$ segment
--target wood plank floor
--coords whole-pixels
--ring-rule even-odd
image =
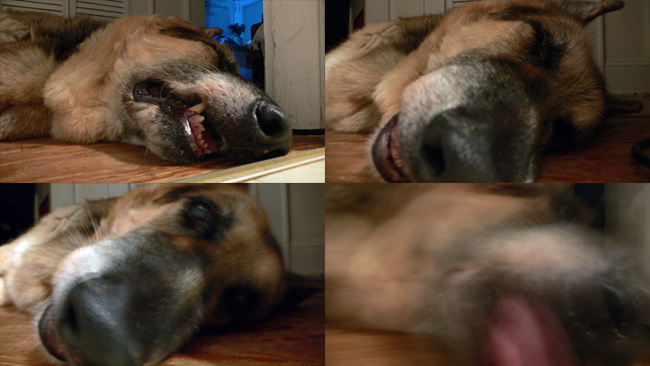
[[[311,366],[324,365],[324,300],[321,295],[309,299],[294,311],[277,316],[266,322],[224,331],[206,331],[197,335],[186,345],[164,362],[162,366],[203,366],[207,365],[240,366],[246,365],[257,366],[270,365]],[[18,312],[12,307],[0,307],[0,365],[7,366],[29,365],[48,366],[58,365],[49,360],[40,344],[30,316]]]
[[[595,140],[575,150],[546,154],[538,182],[650,182],[650,170],[631,157],[630,151],[635,143],[650,137],[650,97],[644,98],[645,107],[642,113],[632,116],[618,116],[604,122]],[[368,169],[367,135],[357,134],[346,134],[327,131],[326,136],[326,182],[337,183],[356,183],[374,180]]]
[[[47,138],[40,138],[30,140],[0,143],[0,182],[73,182],[77,183],[92,182],[168,182],[197,176],[238,166],[235,164],[217,160],[210,160],[188,165],[181,165],[160,159],[141,147],[117,143],[105,143],[85,145],[73,145]],[[324,146],[324,136],[294,136],[294,143],[289,156]]]
[[[350,365],[359,366],[391,366],[395,365],[404,366],[454,366],[457,364],[451,360],[448,351],[437,341],[432,336],[403,334],[375,331],[355,330],[331,324],[326,324],[326,351],[325,356],[327,366],[346,366]],[[641,361],[632,366],[650,366],[650,349],[641,357]]]

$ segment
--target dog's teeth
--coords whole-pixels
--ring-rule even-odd
[[[204,130],[205,132],[205,127],[201,124],[200,123],[198,127],[199,131],[203,132]]]
[[[209,148],[205,148],[204,151],[205,154],[211,154],[212,152]]]
[[[201,114],[205,109],[205,104],[202,102],[189,108],[187,109],[194,112],[198,114]]]
[[[205,119],[205,117],[201,115],[197,115],[194,117],[197,122],[202,123]]]

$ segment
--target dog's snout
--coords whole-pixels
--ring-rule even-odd
[[[251,117],[251,124],[256,129],[252,134],[250,143],[246,145],[256,147],[259,151],[261,158],[265,158],[287,154],[291,147],[292,137],[291,125],[286,115],[276,106],[265,101],[259,101],[255,107]]]
[[[128,324],[133,323],[129,319],[133,315],[129,308],[133,298],[133,289],[122,281],[105,278],[87,280],[76,285],[70,291],[59,316],[58,325],[61,338],[73,359],[84,365],[142,365],[146,359],[145,349],[139,345],[136,337],[130,333]]]
[[[229,147],[221,153],[236,161],[244,162],[267,159],[287,154],[291,148],[293,140],[292,128],[288,118],[276,105],[269,101],[261,99],[256,101],[251,105],[243,125],[229,131],[227,142]]]
[[[479,118],[458,110],[450,110],[437,115],[425,126],[422,132],[422,138],[419,153],[419,159],[413,159],[413,163],[421,165],[412,170],[424,174],[423,181],[468,182],[495,182],[499,180],[490,158],[489,127],[487,123]]]

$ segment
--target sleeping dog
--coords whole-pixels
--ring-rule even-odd
[[[603,119],[610,113],[641,111],[642,103],[619,100],[608,94],[603,78],[593,59],[585,25],[600,15],[623,8],[623,1],[523,0],[487,0],[474,2],[441,15],[428,15],[370,24],[355,33],[326,57],[326,128],[341,132],[369,134],[369,165],[375,177],[391,182],[531,182],[538,177],[544,150],[577,146],[592,136]]]
[[[180,163],[192,163],[213,155],[239,161],[257,160],[286,154],[292,146],[292,132],[288,118],[266,94],[239,75],[239,66],[229,48],[211,39],[203,30],[179,19],[163,19],[152,16],[136,16],[107,21],[81,16],[69,19],[46,14],[0,11],[0,142],[46,136],[73,143],[121,142],[143,146],[161,158]]]
[[[308,283],[296,284],[297,276],[285,272],[279,248],[272,235],[262,210],[240,185],[161,185],[139,188],[120,198],[101,200],[61,208],[44,217],[37,225],[11,243],[0,247],[0,301],[5,304],[13,304],[20,310],[33,314],[37,320],[39,338],[49,354],[72,365],[155,365],[180,347],[198,328],[253,321],[266,317],[275,310],[296,304],[309,294]]]

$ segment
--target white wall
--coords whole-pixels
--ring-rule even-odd
[[[650,263],[650,184],[606,184],[606,231],[624,245],[631,246],[640,252],[643,258],[643,263]],[[646,275],[650,276],[650,269],[645,265]]]
[[[273,233],[282,248],[287,269],[293,272],[303,274],[324,274],[324,184],[250,184],[249,189],[250,193],[261,205],[265,211]],[[80,184],[52,183],[50,189],[52,210],[65,205],[82,202],[88,200],[118,197],[143,184],[107,184],[103,183],[89,184]]]
[[[650,0],[627,0],[624,9],[605,15],[604,22],[604,35],[605,75],[610,91],[620,93],[650,92]]]
[[[283,109],[288,114],[294,129],[324,129],[324,121],[324,0],[264,0],[264,20],[266,91]]]

